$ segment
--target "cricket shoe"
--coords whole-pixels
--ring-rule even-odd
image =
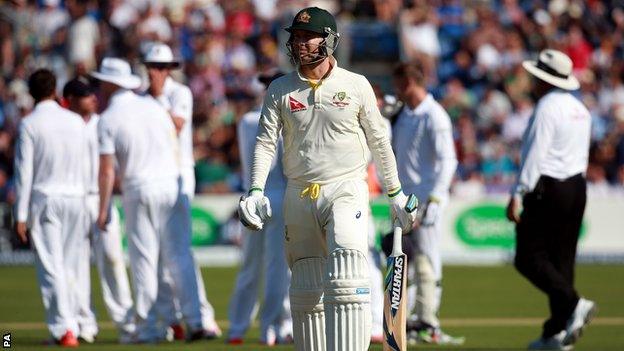
[[[528,350],[559,350],[568,351],[573,349],[573,345],[564,345],[564,339],[567,331],[563,330],[558,333],[552,336],[546,338],[542,337],[535,340],[528,345]]]
[[[173,324],[169,326],[169,328],[172,334],[172,339],[175,340],[185,340],[185,332],[183,328],[180,324]]]
[[[269,328],[266,332],[266,334],[260,338],[260,343],[267,346],[274,346],[277,342],[277,336],[275,332],[272,328]]]
[[[59,339],[53,338],[50,339],[43,342],[43,346],[48,346],[57,345],[61,347],[78,347],[79,343],[78,339],[74,336],[73,332],[69,330],[67,330],[65,334],[60,337]]]
[[[384,338],[383,334],[379,335],[371,335],[370,342],[372,344],[382,344],[384,340]]]
[[[595,302],[581,297],[578,302],[573,313],[567,322],[563,344],[568,345],[574,344],[582,335],[584,328],[589,324],[591,320],[597,312],[597,306]]]
[[[132,332],[122,330],[122,331],[119,332],[119,336],[118,340],[119,344],[125,345],[134,344],[136,343],[136,335]]]
[[[408,323],[407,329],[408,331],[408,342],[411,344],[416,344],[420,343],[440,345],[457,345],[455,346],[463,345],[465,341],[465,337],[454,337],[443,332],[441,328],[432,326],[427,323],[417,321]]]
[[[239,338],[235,337],[234,338],[230,338],[227,340],[227,344],[232,345],[242,345],[244,342],[243,338]]]
[[[278,338],[277,340],[277,344],[284,345],[289,345],[294,344],[294,339],[291,333],[287,334]]]
[[[96,339],[96,335],[90,334],[80,334],[78,338],[79,342],[84,342],[89,344],[93,344],[94,343]]]
[[[187,342],[191,342],[199,340],[212,340],[217,338],[221,336],[221,331],[216,324],[212,327],[208,328],[197,329],[190,332],[187,337]]]

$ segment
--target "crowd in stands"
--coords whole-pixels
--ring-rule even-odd
[[[325,8],[336,14],[342,36],[337,56],[340,65],[366,61],[389,73],[397,59],[419,60],[425,64],[431,92],[442,102],[452,118],[459,161],[454,192],[464,195],[507,192],[518,167],[521,137],[534,108],[529,77],[521,66],[522,60],[535,58],[539,50],[548,47],[566,52],[573,60],[575,74],[583,84],[577,94],[592,113],[592,145],[587,176],[596,191],[608,193],[613,187],[624,187],[624,7],[620,1],[576,0],[463,0],[320,0],[316,1],[276,0],[13,0],[0,3],[0,195],[0,201],[12,202],[13,148],[19,121],[33,106],[25,81],[35,67],[50,67],[58,76],[59,87],[76,75],[85,75],[95,69],[103,56],[121,57],[132,63],[134,71],[145,74],[141,57],[147,46],[156,41],[168,43],[185,64],[175,73],[176,79],[190,86],[194,96],[194,150],[196,162],[197,193],[224,193],[241,191],[240,173],[235,124],[240,117],[260,101],[261,89],[253,82],[258,73],[280,66],[285,70],[292,69],[285,54],[286,27],[300,8],[313,5]],[[374,44],[378,55],[366,56],[366,46],[356,40],[364,32],[386,39]],[[389,74],[369,78],[379,84],[386,94],[393,94]]]

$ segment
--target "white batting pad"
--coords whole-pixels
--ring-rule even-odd
[[[342,249],[337,249],[330,253],[327,263],[328,280],[325,281],[324,302],[327,321],[326,331],[327,351],[361,351],[368,350],[372,324],[370,306],[370,284],[368,263],[364,254],[358,250]]]
[[[290,291],[290,301],[293,324],[293,332],[295,347],[296,351],[325,351],[325,321],[323,301],[323,278],[325,270],[325,259],[320,257],[312,257],[298,260],[293,264]]]
[[[416,291],[415,312],[419,319],[435,327],[439,327],[439,320],[437,316],[439,301],[437,282],[431,261],[426,255],[420,254],[415,255],[415,270],[416,284],[417,288]]]

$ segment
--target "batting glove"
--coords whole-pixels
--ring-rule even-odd
[[[430,226],[434,225],[437,221],[439,214],[440,205],[438,200],[434,199],[430,199],[427,204],[421,223],[422,226]]]
[[[272,212],[269,199],[265,196],[261,190],[253,190],[248,197],[241,196],[238,209],[239,218],[242,224],[249,229],[257,231],[262,230],[264,222],[272,216]]]
[[[390,199],[393,222],[398,222],[405,234],[411,231],[417,216],[417,210],[418,201],[414,195],[410,195],[409,199],[400,189],[395,193],[390,195]]]

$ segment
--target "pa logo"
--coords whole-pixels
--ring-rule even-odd
[[[11,333],[5,333],[7,334],[3,334],[3,348],[11,348]]]

